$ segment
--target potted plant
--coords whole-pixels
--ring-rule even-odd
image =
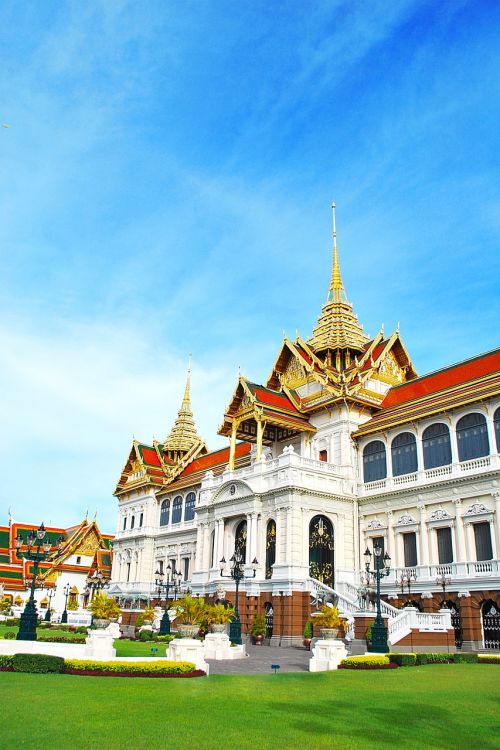
[[[224,632],[227,624],[231,622],[234,614],[234,608],[230,606],[226,606],[220,602],[216,604],[207,607],[207,621],[212,632]]]
[[[185,637],[192,638],[198,634],[200,624],[206,615],[207,606],[202,598],[191,596],[187,594],[175,603],[175,608],[176,614],[174,619],[178,620],[178,631],[181,637]]]
[[[308,619],[305,624],[303,632],[303,644],[306,649],[309,650],[313,635],[313,625],[312,620]]]
[[[319,625],[320,627],[323,638],[330,639],[334,639],[338,637],[339,631],[341,628],[344,632],[347,630],[347,626],[345,618],[340,617],[337,607],[329,604],[323,604],[318,612],[313,613],[312,616],[313,623]]]
[[[146,625],[151,625],[154,621],[156,614],[154,607],[153,607],[149,605],[144,609],[143,614],[143,623],[146,627]]]
[[[264,614],[256,614],[253,620],[250,630],[250,634],[253,640],[256,645],[262,645],[266,631],[266,623]]]
[[[93,626],[96,628],[106,628],[112,620],[117,620],[121,614],[120,608],[114,598],[108,596],[100,590],[94,596],[87,608],[93,614]]]

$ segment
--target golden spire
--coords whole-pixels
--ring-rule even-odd
[[[164,450],[170,454],[183,454],[191,450],[196,445],[205,443],[199,435],[198,435],[191,407],[190,390],[190,381],[191,355],[190,353],[186,382],[183,399],[175,422],[170,433],[166,439],[163,446]]]
[[[309,342],[315,353],[338,351],[335,361],[340,365],[336,369],[342,369],[341,363],[340,350],[352,350],[362,352],[368,339],[352,308],[346,297],[341,275],[337,245],[335,211],[335,203],[332,203],[333,222],[332,226],[333,256],[331,279],[327,299]],[[350,355],[344,361],[345,367],[350,359]]]

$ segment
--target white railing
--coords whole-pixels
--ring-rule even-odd
[[[451,622],[451,614],[448,610],[443,610],[438,613],[421,613],[415,608],[409,607],[398,611],[397,615],[388,621],[388,639],[390,644],[393,645],[409,634],[412,629],[414,629],[425,632],[445,632],[452,627]]]
[[[409,484],[424,485],[431,481],[439,482],[445,479],[456,477],[457,478],[468,472],[477,472],[481,473],[492,469],[500,467],[500,454],[491,454],[491,455],[463,462],[457,462],[443,466],[430,469],[420,469],[416,472],[395,477],[390,476],[383,479],[365,483],[361,482],[359,486],[359,490],[360,494],[365,496],[375,494],[382,492],[395,491],[401,487]]]
[[[467,578],[467,576],[484,576],[491,577],[500,576],[500,560],[496,559],[485,561],[455,562],[444,564],[419,565],[412,567],[400,567],[394,568],[389,580],[385,580],[381,582],[382,587],[384,591],[391,590],[398,587],[397,579],[401,579],[401,575],[410,572],[415,576],[415,582],[430,582],[434,583],[437,577],[443,575],[447,576],[453,579]]]

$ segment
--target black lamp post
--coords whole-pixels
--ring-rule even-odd
[[[65,597],[65,607],[61,617],[61,624],[65,624],[68,620],[67,603],[71,590],[71,587],[69,583],[63,588],[63,593]]]
[[[20,551],[23,544],[23,540],[19,532],[15,540],[15,546],[21,556],[33,562],[33,570],[30,588],[30,596],[24,610],[21,615],[20,620],[20,624],[16,639],[21,640],[36,640],[37,612],[34,595],[40,563],[48,558],[52,545],[51,539],[47,538],[43,522],[36,532],[29,531],[26,538],[27,552],[23,553]],[[58,550],[61,549],[64,539],[60,537],[57,543]]]
[[[253,576],[244,576],[244,560],[240,550],[236,549],[233,555],[230,559],[231,566],[229,575],[224,574],[224,570],[226,565],[226,561],[224,557],[220,561],[220,574],[221,578],[232,578],[235,582],[235,613],[230,625],[230,631],[229,636],[231,642],[240,645],[242,644],[241,633],[241,623],[239,615],[238,598],[239,586],[242,579],[249,578],[255,578],[258,562],[256,558],[252,561]]]
[[[377,610],[375,619],[372,628],[372,642],[370,650],[377,653],[387,653],[389,650],[387,636],[387,629],[384,624],[381,613],[381,607],[380,584],[381,578],[389,575],[391,558],[387,553],[382,557],[382,547],[376,546],[374,549],[374,569],[370,570],[371,559],[372,555],[368,547],[364,553],[365,565],[365,569],[368,576],[372,576],[376,582],[376,604]]]
[[[175,596],[180,589],[181,577],[181,573],[175,569],[175,560],[172,566],[168,563],[166,580],[164,581],[165,573],[159,569],[155,571],[156,578],[155,583],[157,587],[157,592],[161,601],[162,592],[165,591],[165,603],[164,612],[160,624],[159,635],[170,635],[170,620],[168,611],[169,603],[169,592],[172,587]]]
[[[48,604],[47,611],[45,615],[44,619],[47,623],[51,621],[51,603],[52,599],[55,594],[55,590],[56,589],[52,588],[47,590]]]
[[[443,572],[436,578],[436,584],[442,588],[443,592],[443,598],[442,607],[446,609],[446,590],[451,582],[451,578],[447,577]]]
[[[91,575],[87,576],[86,583],[86,589],[89,594],[92,592],[94,594],[95,592],[103,589],[109,587],[109,580],[103,575],[101,571],[96,571]]]
[[[396,583],[401,589],[403,595],[406,587],[407,589],[409,600],[411,597],[411,584],[417,580],[416,572],[412,569],[406,569],[401,572],[399,580],[396,576]]]

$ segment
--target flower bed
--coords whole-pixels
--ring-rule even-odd
[[[166,678],[190,678],[206,676],[206,673],[202,670],[193,670],[189,672],[177,673],[145,672],[123,671],[104,671],[89,669],[80,669],[64,668],[64,674],[80,675],[85,676],[112,677],[127,677]]]
[[[478,663],[483,664],[495,664],[500,665],[500,655],[496,655],[492,654],[492,655],[479,654],[478,657]]]
[[[103,662],[88,660],[76,660],[40,654],[0,655],[0,671],[41,673],[56,672],[75,675],[94,676],[175,678],[187,678],[205,676],[205,672],[196,669],[194,664],[190,662],[159,661],[129,662],[122,660]]]
[[[65,636],[59,635],[41,634],[37,634],[37,640],[41,642],[61,643],[80,644],[86,644],[86,636]]]

